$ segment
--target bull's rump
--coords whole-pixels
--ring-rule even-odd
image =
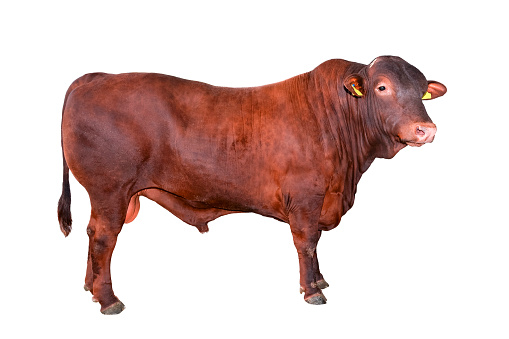
[[[286,86],[280,84],[251,88],[223,88],[158,74],[132,74],[104,75],[75,89],[69,96],[63,118],[63,136],[64,152],[70,168],[77,179],[91,194],[95,191],[129,186],[129,194],[148,187],[158,187],[191,201],[203,202],[215,207],[238,210],[248,210],[271,215],[271,210],[280,210],[284,183],[293,172],[315,174],[317,149],[310,140],[315,132],[305,110],[298,110],[288,99]]]

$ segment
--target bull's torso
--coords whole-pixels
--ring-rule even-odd
[[[329,229],[338,225],[341,215],[346,211],[344,207],[346,168],[348,162],[340,164],[336,153],[326,149],[328,136],[321,128],[313,111],[310,107],[302,79],[298,77],[272,85],[250,88],[223,88],[164,75],[131,73],[118,75],[101,75],[94,80],[77,88],[70,95],[63,121],[64,148],[69,166],[79,181],[89,192],[106,186],[131,185],[130,193],[149,187],[159,188],[192,202],[199,202],[215,208],[239,211],[250,211],[288,221],[288,210],[294,195],[317,195],[324,199],[320,225]],[[108,178],[108,182],[97,182],[97,178]],[[347,192],[349,198],[354,192]]]

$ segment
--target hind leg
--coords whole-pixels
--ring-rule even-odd
[[[92,269],[91,252],[91,241],[89,237],[89,247],[87,259],[87,267],[84,287],[85,291],[90,291],[93,295],[93,273]],[[87,233],[89,233],[90,227],[87,227]]]
[[[93,274],[92,265],[91,252],[92,242],[89,238],[89,247],[87,261],[87,267],[85,281],[84,290],[92,293],[92,301],[94,302],[98,302],[98,301],[93,295]],[[87,226],[87,233],[90,233],[91,228]]]
[[[127,200],[123,204],[121,199],[113,202],[109,202],[101,201],[99,205],[91,199],[92,206],[92,210],[90,222],[87,231],[89,238],[89,257],[87,267],[87,274],[85,284],[85,288],[92,292],[94,300],[99,302],[101,306],[101,312],[104,314],[118,314],[124,309],[124,305],[113,293],[110,268],[112,254],[116,244],[118,234],[120,233],[124,221],[127,208]]]
[[[92,279],[88,275],[87,279],[92,281],[92,292],[95,300],[101,304],[101,312],[105,314],[114,314],[119,313],[125,308],[120,301],[113,293],[110,268],[112,254],[116,243],[120,227],[116,225],[106,218],[93,218],[87,230],[89,234],[90,244],[90,257],[89,262],[91,267]],[[90,288],[89,282],[85,285]],[[87,268],[87,271],[91,270]]]
[[[124,223],[129,223],[133,221],[136,217],[138,213],[140,208],[139,197],[140,193],[138,192],[133,195],[130,200],[127,211]],[[90,291],[93,295],[93,275],[91,255],[92,239],[89,239],[89,247],[87,263],[87,267],[84,287],[85,291]],[[90,235],[92,228],[87,228],[87,233]],[[92,301],[97,302],[97,300],[94,296]]]

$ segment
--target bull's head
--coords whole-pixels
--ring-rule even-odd
[[[443,84],[435,81],[428,81],[419,70],[399,57],[384,56],[375,59],[372,63],[356,73],[349,75],[344,81],[345,88],[354,96],[366,101],[358,104],[366,109],[368,123],[378,131],[377,136],[383,135],[382,139],[377,140],[384,150],[379,149],[378,156],[385,157],[392,157],[401,149],[407,145],[414,146],[420,146],[433,141],[437,128],[428,115],[422,101],[436,98],[445,94],[447,90]]]

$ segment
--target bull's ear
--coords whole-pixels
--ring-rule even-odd
[[[347,90],[354,96],[357,97],[361,97],[365,95],[364,80],[359,74],[350,74],[344,81],[344,85]]]
[[[447,92],[447,88],[442,84],[438,82],[434,81],[428,81],[428,88],[422,99],[427,100],[434,99],[443,95]]]

